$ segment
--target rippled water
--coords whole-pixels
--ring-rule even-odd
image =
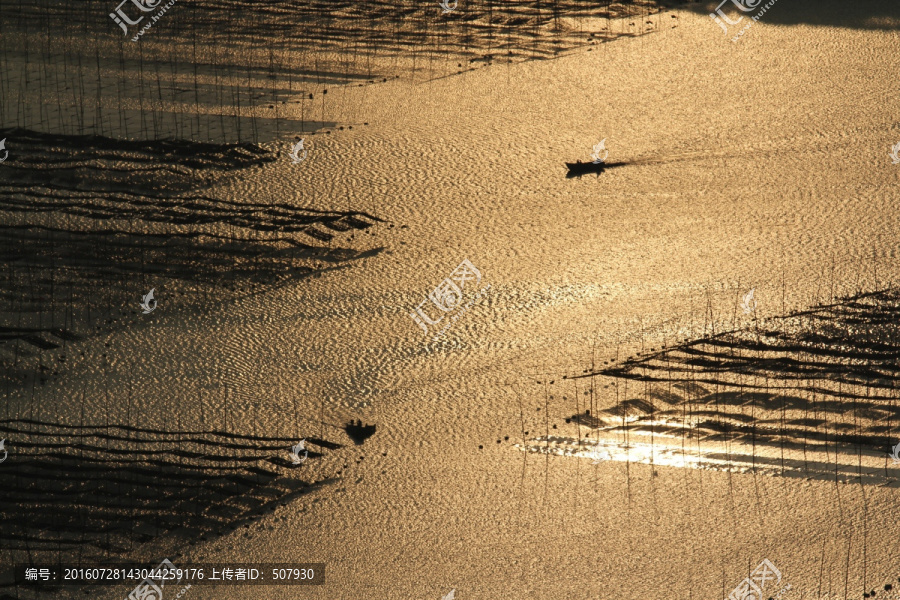
[[[894,480],[892,415],[875,406],[894,397],[887,369],[897,357],[866,344],[893,339],[835,317],[823,323],[784,316],[856,295],[858,290],[895,289],[895,176],[887,156],[896,38],[876,32],[758,25],[731,51],[709,18],[679,12],[679,27],[586,48],[554,60],[488,65],[450,77],[333,88],[284,118],[346,126],[306,139],[309,155],[299,167],[285,156],[295,135],[258,137],[249,166],[216,147],[203,168],[181,164],[163,145],[103,155],[86,139],[91,164],[68,172],[15,163],[28,153],[6,132],[11,159],[2,165],[5,241],[4,302],[18,328],[4,347],[6,430],[9,463],[61,465],[74,477],[34,477],[50,491],[100,473],[55,522],[28,520],[12,494],[4,502],[39,531],[16,531],[17,558],[54,527],[67,535],[46,541],[45,552],[118,553],[158,561],[317,559],[329,564],[329,585],[303,590],[311,598],[439,598],[453,588],[464,598],[657,596],[664,580],[667,595],[707,597],[734,589],[748,564],[770,557],[802,597],[853,594],[892,579]],[[491,290],[433,343],[409,315],[465,258],[477,266]],[[254,468],[225,483],[216,477],[159,497],[159,519],[128,501],[117,511],[97,511],[94,493],[123,495],[112,474],[145,473],[140,490],[155,488],[154,468],[176,478],[195,471],[197,455],[223,459],[220,468]],[[562,162],[585,158],[603,137],[620,169],[568,180]],[[300,469],[290,469],[289,448],[303,438],[329,444]],[[130,131],[166,131],[165,118],[131,103]],[[191,597],[243,598],[243,588],[196,588]],[[799,348],[781,345],[803,330],[831,337]],[[204,493],[234,501],[233,511],[193,505]],[[378,427],[359,445],[347,430],[351,419]],[[772,366],[814,367],[822,361],[829,367],[792,379]],[[85,515],[100,533],[73,547]],[[160,304],[144,316],[137,303],[153,287]],[[756,289],[757,314],[742,314],[740,298]],[[289,503],[268,477],[297,483]],[[185,118],[178,131],[207,131],[204,119]],[[175,533],[181,516],[200,510],[192,529]],[[21,418],[39,422],[49,431],[25,436]],[[102,468],[122,448],[135,463]],[[89,427],[84,441],[51,423]],[[291,588],[266,588],[266,598],[296,598]],[[142,538],[128,537],[133,514],[143,518]],[[209,222],[176,223],[190,207]],[[144,440],[162,455],[133,456]],[[143,187],[128,174],[151,168]],[[313,225],[328,241],[297,230]],[[41,192],[25,198],[16,181]],[[828,362],[815,357],[822,350],[839,353]],[[196,439],[172,443],[173,430]]]

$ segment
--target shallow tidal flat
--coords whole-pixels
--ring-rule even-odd
[[[92,63],[54,49],[48,63],[7,44],[2,115],[10,158],[0,168],[2,374],[8,459],[3,465],[3,564],[30,555],[158,561],[326,562],[327,585],[297,588],[194,587],[185,598],[442,598],[605,598],[627,595],[725,598],[765,557],[779,567],[787,600],[861,597],[897,578],[895,440],[897,172],[890,160],[896,32],[830,19],[835,5],[795,6],[782,0],[733,47],[700,3],[646,17],[679,25],[553,51],[552,19],[534,16],[537,34],[510,21],[511,39],[524,40],[513,62],[492,58],[484,7],[418,29],[447,36],[447,54],[404,53],[400,42],[413,17],[377,32],[362,27],[356,50],[335,38],[319,66],[290,49],[292,13],[266,1],[246,24],[205,12],[227,40],[210,54],[196,4],[180,4],[142,38],[145,71],[130,46]],[[409,315],[465,258],[477,266],[490,291],[435,342]],[[615,169],[567,180],[563,162],[583,159],[605,137]],[[229,71],[242,30],[284,39]],[[560,31],[601,33],[604,17],[559,14]],[[84,4],[58,11],[83,27],[93,21]],[[298,166],[286,154],[304,135],[310,155]],[[304,438],[310,459],[296,467],[289,450]],[[131,589],[91,589],[91,598],[123,598]],[[750,288],[759,302],[752,315],[739,306]],[[159,304],[147,315],[139,304],[152,288]],[[50,76],[43,103],[31,74]],[[480,38],[469,46],[460,33],[468,21]],[[367,5],[334,9],[336,23]],[[450,51],[481,56],[468,66]]]

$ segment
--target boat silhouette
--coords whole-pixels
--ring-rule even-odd
[[[589,173],[597,173],[598,175],[607,169],[626,165],[629,163],[621,162],[612,163],[606,162],[593,163],[595,162],[583,162],[579,161],[574,163],[566,162],[565,164],[568,169],[567,179],[568,178],[579,176]]]
[[[577,175],[594,172],[599,173],[603,172],[605,165],[603,162],[581,162],[580,160],[574,163],[567,162],[565,163],[568,169],[570,174],[575,174]]]

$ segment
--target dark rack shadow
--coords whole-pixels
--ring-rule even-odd
[[[315,484],[297,477],[309,464],[295,465],[286,457],[295,439],[231,434],[220,431],[165,431],[126,426],[69,426],[33,420],[0,420],[0,436],[16,438],[0,471],[0,487],[17,492],[0,496],[0,539],[4,539],[4,551],[24,551],[36,560],[101,563],[110,558],[137,558],[144,545],[162,540],[169,544],[169,550],[220,536],[313,489]],[[315,460],[342,445],[308,436],[309,460]]]
[[[0,321],[0,363],[19,365],[21,372],[11,374],[14,379],[27,378],[29,365],[20,364],[19,359],[125,325],[124,314],[137,315],[139,295],[170,281],[181,285],[169,298],[169,308],[177,308],[179,302],[213,300],[218,304],[352,265],[362,258],[378,255],[383,247],[355,251],[335,243],[343,236],[351,237],[384,221],[361,211],[332,211],[298,207],[287,203],[233,202],[199,194],[196,189],[274,160],[273,154],[250,144],[213,144],[173,140],[155,142],[118,140],[96,136],[51,135],[22,130],[4,130],[17,134],[16,157],[5,164],[0,181],[0,313],[7,322]]]
[[[30,94],[18,94],[5,120],[44,129],[46,113],[57,130],[104,133],[112,125],[147,138],[208,136],[220,140],[279,140],[283,134],[332,125],[307,118],[330,86],[375,84],[397,76],[420,73],[430,79],[446,76],[456,62],[460,73],[480,63],[552,59],[567,51],[619,38],[645,35],[677,24],[674,13],[655,18],[679,1],[635,0],[609,1],[565,0],[500,3],[474,0],[444,14],[436,2],[318,2],[294,4],[287,10],[282,0],[202,0],[181,4],[165,15],[165,25],[154,26],[137,44],[130,41],[141,25],[124,32],[107,16],[112,9],[102,0],[85,0],[76,5],[60,1],[29,3],[0,0],[0,29],[17,38],[35,38],[34,44],[8,44],[0,49],[0,61],[9,66],[7,90],[36,80],[34,89],[52,86],[72,90],[72,97],[45,111],[31,112]],[[34,61],[38,51],[38,63],[52,64],[61,59],[78,67],[51,74],[43,70],[34,78],[23,65]],[[54,39],[38,44],[52,31],[73,42],[64,51],[54,47]],[[299,103],[300,117],[280,106]],[[203,107],[197,112],[186,109],[185,102]],[[435,60],[444,62],[436,73]],[[591,19],[586,29],[580,20]],[[609,24],[623,18],[626,23]]]
[[[615,433],[638,432],[712,442],[743,443],[752,448],[777,447],[790,450],[827,452],[838,450],[851,457],[860,452],[887,460],[900,435],[900,290],[890,289],[851,296],[833,304],[800,311],[743,329],[706,337],[624,361],[620,364],[569,377],[573,379],[601,376],[637,382],[641,398],[631,397],[605,410],[570,416],[570,420],[590,428]]]

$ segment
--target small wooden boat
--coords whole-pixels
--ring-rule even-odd
[[[568,169],[570,174],[577,175],[588,173],[599,173],[603,172],[605,165],[603,162],[596,163],[592,162],[588,162],[584,163],[579,161],[575,163],[565,163]]]

